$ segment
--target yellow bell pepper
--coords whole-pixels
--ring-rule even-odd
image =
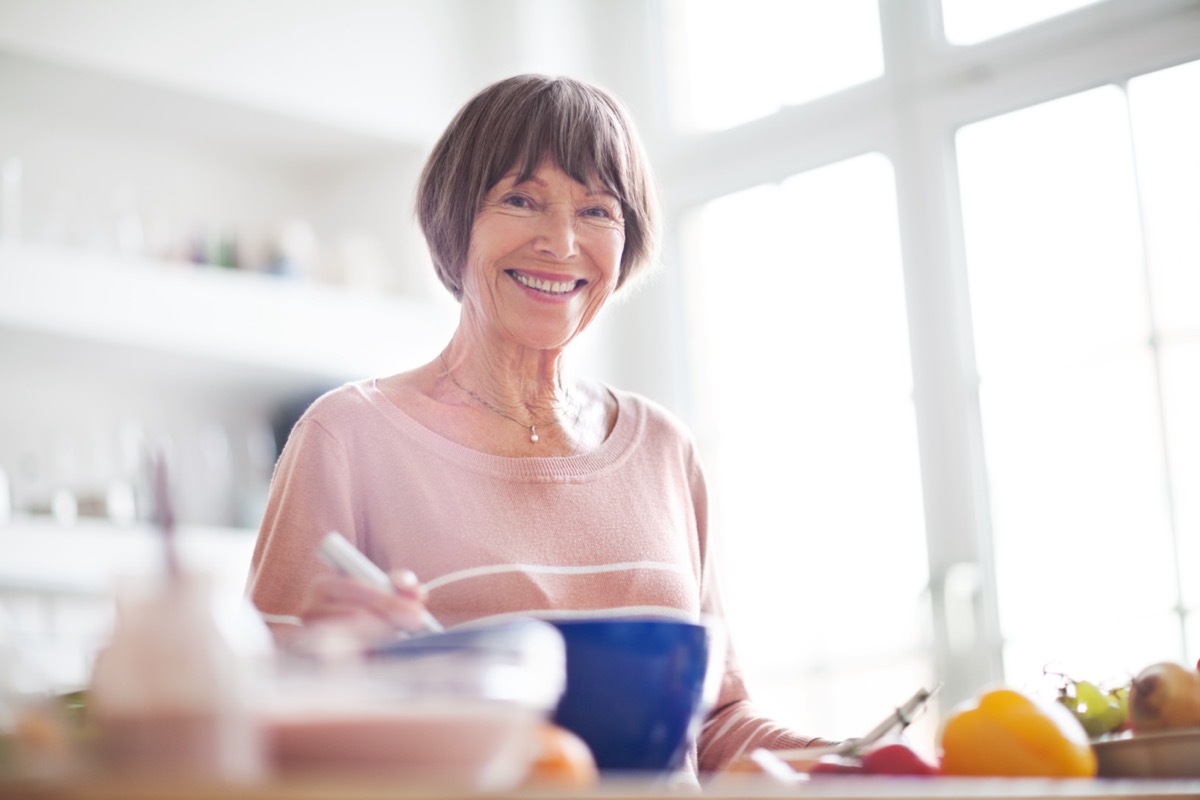
[[[1097,760],[1082,725],[1063,707],[1053,702],[1039,700],[1012,689],[1000,688],[982,693],[974,702],[952,712],[944,723],[940,739],[942,772],[947,775],[974,776],[1092,777],[1097,773]]]

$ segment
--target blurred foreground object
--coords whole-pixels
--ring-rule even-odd
[[[716,698],[726,651],[725,632],[718,621],[687,622],[675,619],[616,617],[551,621],[564,639],[566,658],[566,688],[552,721],[576,734],[588,746],[601,773],[668,775],[684,768],[690,751],[695,746],[701,725]]]
[[[276,776],[283,778],[346,776],[468,792],[512,790],[523,783],[542,750],[541,730],[564,688],[564,651],[561,637],[551,624],[531,619],[520,619],[404,638],[364,652],[356,632],[336,622],[315,626],[303,649],[280,654],[275,674],[257,700],[259,715],[266,732],[269,761]]]
[[[1128,704],[1130,725],[1135,733],[1200,727],[1200,672],[1173,662],[1159,662],[1146,667],[1134,679],[1131,685]]]
[[[237,655],[219,630],[214,619],[208,581],[183,571],[167,579],[130,582],[119,590],[116,626],[111,640],[97,657],[90,692],[90,715],[95,727],[97,755],[101,769],[118,774],[202,777],[208,779],[243,780],[259,778],[265,769],[261,736],[248,703],[246,677]]]
[[[533,763],[526,784],[528,788],[586,789],[595,786],[599,780],[599,773],[594,757],[585,742],[569,730],[548,722],[540,726],[538,733],[538,754]]]
[[[153,460],[154,507],[163,547],[163,565],[160,574],[144,579],[129,579],[118,588],[116,625],[111,639],[96,657],[90,688],[91,713],[96,729],[96,754],[103,769],[122,775],[151,775],[226,780],[251,780],[264,776],[265,764],[261,733],[249,705],[248,671],[216,623],[212,580],[188,570],[180,558],[176,535],[174,506],[165,455],[161,453]]]
[[[730,763],[723,772],[731,775],[763,773],[783,782],[790,782],[807,773],[825,774],[846,773],[929,775],[938,773],[937,766],[915,751],[904,739],[904,731],[926,708],[930,699],[940,690],[940,684],[931,689],[920,688],[865,735],[826,746],[771,751],[760,748]]]
[[[1099,763],[1098,774],[1102,777],[1172,778],[1200,778],[1200,728],[1193,728],[1123,736],[1092,743]]]
[[[1039,700],[1012,689],[1000,688],[987,691],[951,713],[943,726],[941,737],[941,767],[944,774],[966,776],[1040,777],[1093,777],[1097,771],[1097,761],[1084,728],[1070,712],[1057,702]]]

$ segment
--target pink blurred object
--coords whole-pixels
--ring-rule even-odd
[[[386,777],[416,784],[465,791],[503,791],[520,785],[538,754],[539,730],[557,704],[565,684],[565,654],[561,635],[549,623],[528,619],[411,636],[365,654],[346,647],[333,629],[326,650],[285,655],[259,698],[258,717],[265,734],[268,763],[274,774]]]
[[[485,791],[511,789],[525,778],[537,753],[537,731],[546,714],[535,709],[462,700],[415,704],[410,708],[328,710],[287,716],[279,715],[264,720],[267,750],[273,771],[283,775],[336,774],[403,779],[409,783]]]

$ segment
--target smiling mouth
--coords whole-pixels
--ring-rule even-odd
[[[570,293],[586,281],[581,280],[561,281],[551,281],[530,276],[514,270],[507,270],[506,273],[519,283],[531,289],[548,294],[563,295]]]

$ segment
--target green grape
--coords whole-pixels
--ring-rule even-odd
[[[1076,718],[1082,725],[1089,737],[1095,738],[1115,730],[1123,724],[1126,715],[1119,702],[1111,693],[1106,693],[1095,684],[1085,680],[1072,680],[1060,690],[1058,699]]]
[[[1127,725],[1128,719],[1129,685],[1115,687],[1109,691],[1109,701],[1116,709],[1114,716],[1116,722],[1109,730],[1117,730],[1122,728]]]
[[[1096,737],[1111,730],[1113,710],[1120,712],[1109,700],[1106,694],[1096,685],[1088,681],[1077,680],[1074,684],[1075,697],[1077,702],[1076,715],[1080,720],[1089,736]]]
[[[1107,705],[1108,701],[1103,691],[1095,684],[1085,680],[1075,680],[1074,685],[1075,696],[1084,713],[1091,713]]]

